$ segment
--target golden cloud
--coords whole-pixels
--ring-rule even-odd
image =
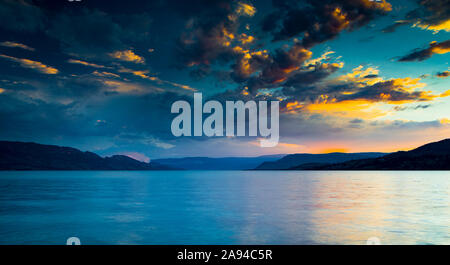
[[[241,15],[250,16],[254,16],[254,15],[256,12],[256,8],[250,4],[239,2],[237,7],[236,10],[236,14]]]
[[[440,78],[445,78],[449,76],[450,76],[450,71],[442,71],[444,72],[440,72],[435,75]]]
[[[442,30],[449,32],[450,32],[450,19],[446,19],[448,20],[445,20],[436,24],[428,24],[421,22],[420,21],[414,24],[413,27],[418,27],[422,29],[433,31],[435,32],[433,33],[437,33]]]
[[[126,68],[122,68],[118,71],[121,73],[129,73],[142,78],[154,81],[158,80],[158,78],[153,76],[150,76],[148,75],[149,71],[147,70],[134,70]]]
[[[448,45],[441,45],[435,41],[434,41],[430,43],[430,49],[432,53],[439,54],[444,54],[450,52],[450,46]]]
[[[150,88],[154,90],[150,90],[146,87],[144,87],[138,84],[113,80],[104,80],[103,83],[110,88],[110,91],[119,92],[117,93],[134,94],[141,94],[147,92],[163,92],[163,89],[155,87]]]
[[[3,58],[19,63],[22,67],[27,68],[29,68],[45,74],[57,74],[59,71],[55,68],[46,65],[40,62],[22,58],[18,58],[2,54],[0,54],[0,57]]]
[[[378,69],[372,67],[368,67],[364,69],[364,66],[360,65],[352,70],[350,73],[343,75],[340,76],[336,79],[337,81],[350,82],[358,84],[361,86],[371,85],[384,80],[380,77],[378,77],[379,71]]]
[[[184,90],[197,91],[197,90],[187,85],[179,84],[174,82],[163,80],[157,77],[148,75],[149,71],[147,70],[134,70],[125,68],[121,68],[118,72],[125,73],[129,73],[142,78],[145,79],[157,82],[161,84],[167,84],[171,86],[184,89]]]
[[[417,50],[417,49],[411,53],[404,56],[399,59],[400,62],[417,61],[422,61],[427,59],[431,57],[435,54],[445,54],[449,52],[450,52],[450,40],[448,40],[439,43],[435,41],[430,42],[429,47],[424,49]]]
[[[243,33],[239,35],[239,40],[243,46],[244,45],[254,42],[253,41],[256,39],[253,36]]]
[[[104,77],[109,77],[120,78],[120,76],[116,74],[104,71],[100,72],[96,70],[92,74],[97,76]]]
[[[97,68],[107,68],[107,67],[93,63],[91,63],[84,61],[76,59],[70,59],[66,62],[73,64],[79,64],[92,67]]]
[[[31,51],[34,51],[35,49],[24,44],[18,43],[17,42],[5,41],[6,42],[1,42],[0,45],[5,47],[16,48],[14,47],[20,48]]]
[[[128,62],[132,62],[141,64],[145,63],[145,59],[142,57],[136,54],[131,50],[125,50],[123,51],[117,51],[109,54],[111,57],[117,59]]]
[[[377,108],[377,104],[371,101],[367,100],[349,100],[338,102],[333,101],[329,102],[326,100],[323,101],[310,104],[305,107],[306,110],[312,113],[316,113],[351,118],[359,118],[370,119],[377,118],[383,116],[388,113]]]

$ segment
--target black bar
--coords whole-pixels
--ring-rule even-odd
[[[407,260],[417,260],[426,256],[431,255],[437,259],[441,256],[445,260],[444,249],[448,251],[448,246],[389,246],[385,245],[371,246],[328,246],[320,245],[316,246],[270,245],[223,245],[186,245],[118,246],[96,246],[80,245],[78,246],[0,246],[0,253],[4,260],[9,256],[17,262],[32,257],[36,261],[76,262],[80,264],[105,264],[105,261],[109,260],[126,264],[134,264],[129,262],[139,260],[141,264],[309,264],[328,262],[356,262],[360,263],[375,262],[383,265],[394,257],[399,257],[403,264]],[[206,252],[211,253],[208,260],[200,258],[206,256],[197,255],[197,259],[186,259],[184,253],[199,253]],[[251,253],[253,250],[253,256],[239,258],[238,251]],[[180,259],[181,252],[185,259]],[[259,254],[264,252],[264,257]]]

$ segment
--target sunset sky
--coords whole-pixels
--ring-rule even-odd
[[[103,155],[124,154],[145,161],[153,158],[191,156],[249,156],[286,153],[358,152],[407,150],[429,142],[450,138],[450,5],[448,0],[404,0],[400,1],[358,0],[332,0],[229,1],[225,0],[157,1],[115,1],[83,0],[79,2],[35,0],[0,0],[0,140],[30,141],[74,147]],[[272,148],[261,148],[256,137],[173,137],[169,127],[175,115],[170,113],[171,103],[181,99],[192,101],[193,92],[202,92],[205,100],[280,100],[280,144]]]

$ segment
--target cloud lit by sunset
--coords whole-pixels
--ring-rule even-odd
[[[14,8],[15,13],[6,13],[4,19],[24,23],[0,23],[0,121],[1,125],[0,138],[6,140],[31,141],[76,147],[85,150],[94,150],[102,155],[129,154],[141,160],[161,157],[254,155],[288,153],[315,153],[407,150],[428,142],[448,138],[450,113],[449,60],[450,56],[449,19],[442,10],[448,9],[447,1],[371,1],[367,0],[313,1],[230,1],[132,1],[128,4],[107,6],[96,1],[86,1],[76,7],[67,2],[52,4],[25,0],[0,2],[0,9]],[[204,100],[280,101],[280,143],[276,147],[264,149],[255,144],[257,138],[176,138],[170,132],[170,123],[174,116],[170,111],[171,104],[178,100],[192,101],[194,92],[204,93]]]

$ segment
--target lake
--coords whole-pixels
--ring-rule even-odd
[[[10,172],[0,171],[0,244],[65,244],[68,237],[78,237],[82,244],[365,244],[369,237],[378,237],[382,244],[450,244],[450,171],[360,171],[356,172],[316,171],[51,171]]]

